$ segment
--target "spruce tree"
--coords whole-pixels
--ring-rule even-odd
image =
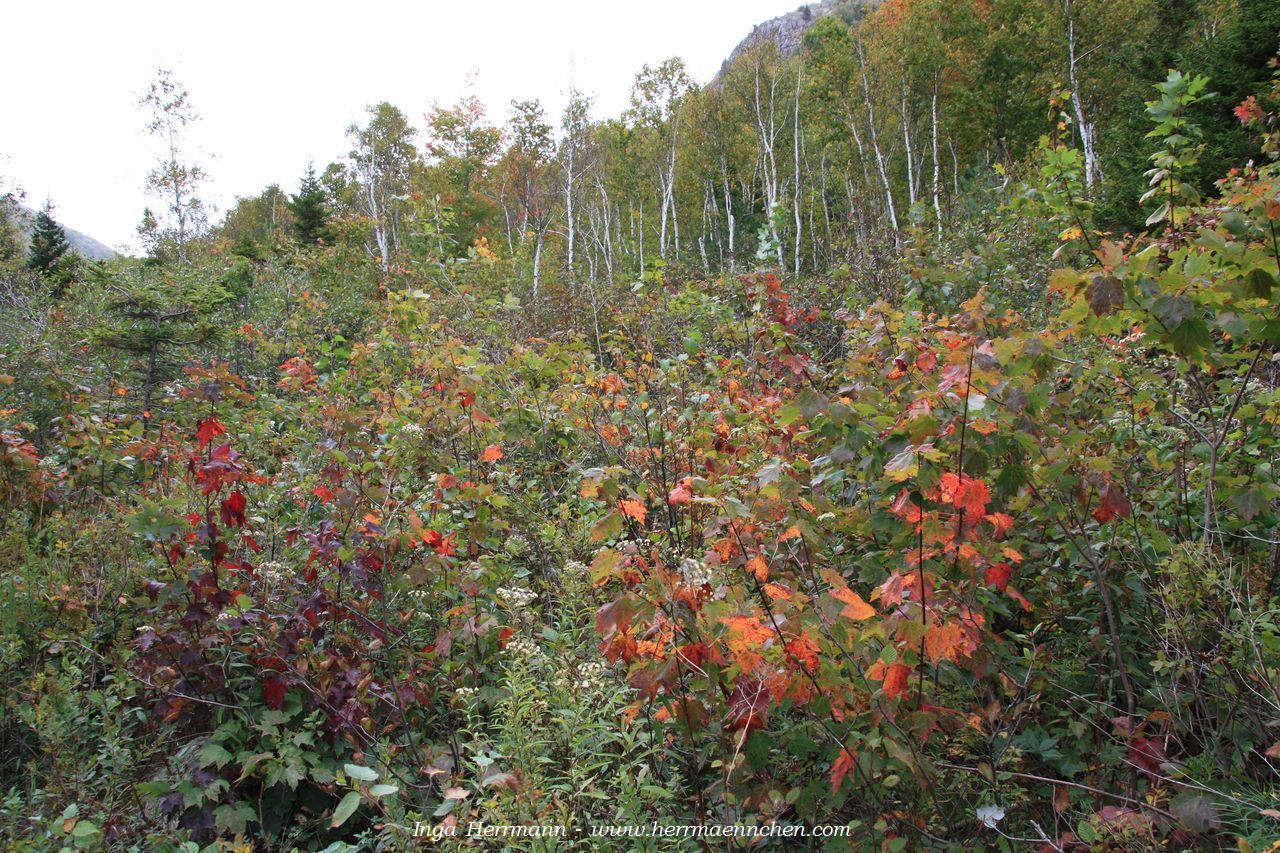
[[[316,177],[313,166],[309,166],[306,174],[300,184],[298,193],[291,197],[288,206],[294,218],[293,226],[297,239],[304,244],[312,245],[328,236],[328,224],[329,214],[325,192]]]
[[[50,275],[70,247],[64,229],[52,217],[52,204],[48,200],[36,217],[34,230],[31,239],[28,267],[44,276]]]

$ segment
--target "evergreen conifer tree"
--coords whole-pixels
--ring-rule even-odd
[[[43,276],[47,276],[53,272],[62,258],[70,248],[64,229],[52,217],[52,204],[47,201],[36,217],[34,230],[31,239],[28,267]]]
[[[291,197],[288,206],[294,218],[293,225],[296,237],[300,242],[310,245],[327,238],[329,214],[325,191],[316,177],[313,166],[309,166],[296,194]]]

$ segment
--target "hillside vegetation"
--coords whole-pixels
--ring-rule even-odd
[[[1255,0],[889,0],[814,19],[794,56],[758,38],[704,88],[674,59],[640,71],[625,115],[600,120],[578,92],[553,123],[536,101],[516,102],[501,128],[472,97],[428,113],[422,134],[393,104],[376,104],[350,132],[351,156],[308,173],[294,195],[273,185],[210,224],[200,195],[204,172],[181,148],[193,97],[162,71],[142,102],[164,151],[147,181],[158,201],[138,228],[148,256],[70,268],[29,263],[8,226],[0,237],[0,668],[0,832],[9,850],[402,850],[456,829],[450,849],[1280,850],[1280,77],[1280,6]],[[849,836],[780,840],[604,838],[593,826],[653,824],[848,827]],[[468,825],[568,826],[567,839],[467,839]]]

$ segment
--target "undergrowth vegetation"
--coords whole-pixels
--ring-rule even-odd
[[[953,226],[915,225],[894,256],[801,278],[774,269],[766,225],[758,271],[713,279],[662,269],[591,294],[563,285],[517,299],[508,263],[479,242],[462,259],[380,266],[339,236],[327,247],[280,246],[257,257],[220,243],[185,268],[126,262],[86,278],[75,301],[8,298],[3,323],[0,468],[0,637],[0,830],[14,849],[281,849],[398,849],[420,825],[653,823],[849,825],[853,834],[830,849],[1043,849],[1280,848],[1280,484],[1280,174],[1271,102],[1240,111],[1268,152],[1199,200],[1178,178],[1195,164],[1195,127],[1184,117],[1206,84],[1172,73],[1150,106],[1156,141],[1148,233],[1123,237],[1095,227],[1080,153],[1054,134],[1016,175],[992,171]],[[521,849],[604,849],[602,838],[526,841]]]

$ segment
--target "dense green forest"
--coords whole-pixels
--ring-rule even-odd
[[[161,70],[140,99],[138,124],[164,151],[144,180],[155,200],[136,231],[146,256],[89,263],[72,252],[51,206],[25,227],[12,194],[0,202],[0,796],[0,836],[9,850],[399,850],[419,845],[528,850],[1280,850],[1280,64],[1280,4],[1270,0],[887,0],[806,6],[799,47],[749,40],[703,85],[674,57],[639,70],[626,112],[605,118],[576,90],[558,117],[534,100],[512,102],[505,124],[467,95],[416,120],[391,103],[375,103],[348,131],[349,157],[308,166],[213,219],[204,164],[187,152],[200,94]],[[757,828],[761,837],[607,835],[601,827]],[[512,834],[511,827],[566,827],[561,839]]]

